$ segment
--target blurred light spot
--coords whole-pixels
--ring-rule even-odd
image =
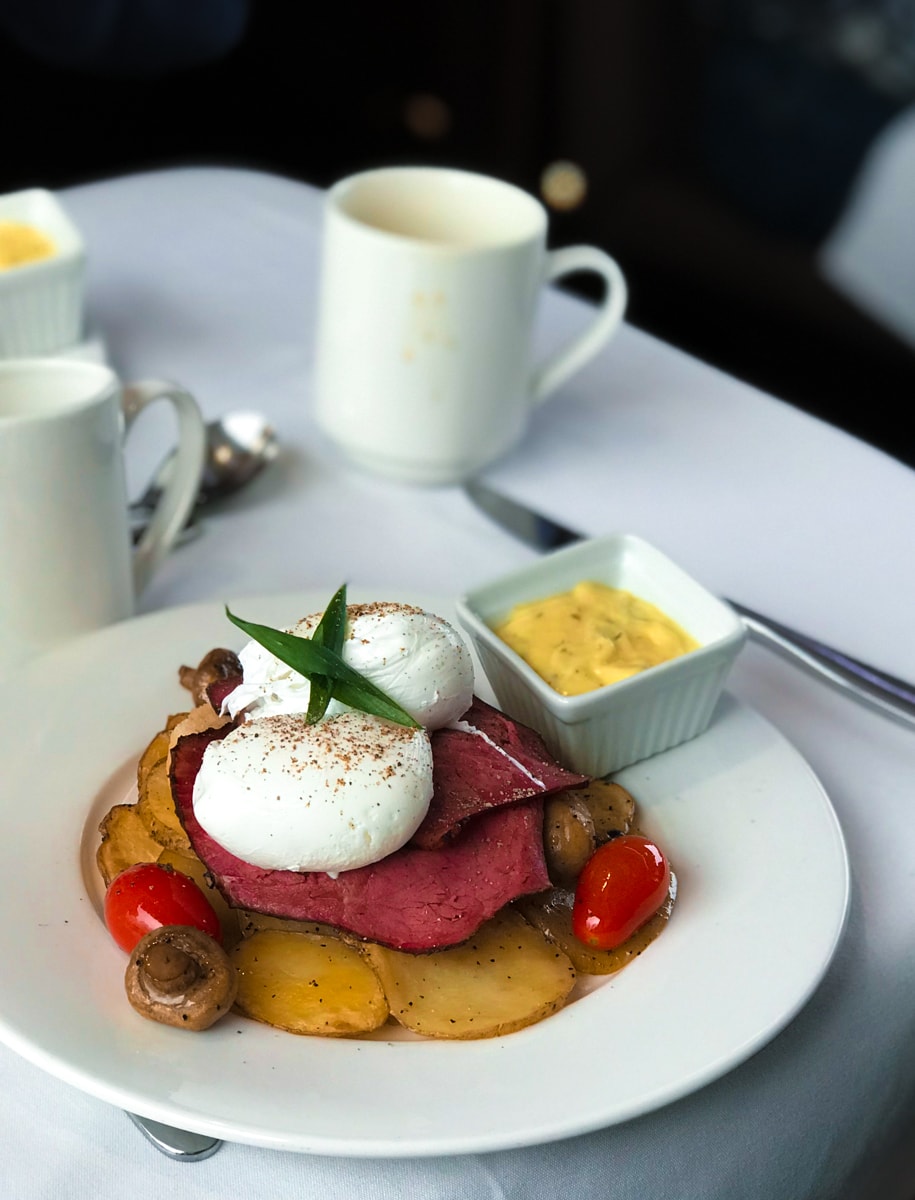
[[[579,207],[587,196],[587,176],[581,167],[571,161],[558,161],[549,165],[542,173],[540,183],[541,194],[547,205],[553,209],[567,211]]]
[[[437,140],[443,137],[450,131],[452,124],[452,115],[450,107],[439,97],[429,93],[416,93],[407,97],[403,107],[403,120],[408,129],[414,136],[423,140]]]
[[[839,56],[855,65],[866,66],[881,58],[886,52],[887,48],[883,25],[878,15],[862,13],[849,15],[837,24],[833,37]]]

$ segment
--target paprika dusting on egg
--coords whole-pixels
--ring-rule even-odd
[[[656,606],[630,592],[597,582],[581,581],[568,591],[516,605],[504,620],[494,626],[495,632],[555,690],[563,695],[579,695],[616,682],[698,648],[699,642]]]

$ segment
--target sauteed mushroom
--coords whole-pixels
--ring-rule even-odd
[[[131,954],[125,977],[125,988],[131,1004],[141,1015],[161,1023],[198,1031],[208,1028],[231,1008],[237,991],[237,976],[224,951],[210,936],[189,926],[163,926],[145,935]]]
[[[544,845],[549,875],[554,884],[573,888],[582,869],[598,845],[629,830],[633,818],[635,803],[630,793],[619,784],[605,779],[595,779],[583,787],[559,792],[547,799],[544,810]]]
[[[240,676],[242,672],[241,662],[233,651],[223,648],[216,648],[207,653],[196,668],[184,665],[179,668],[179,678],[181,685],[190,691],[196,705],[207,703],[207,688],[213,683],[235,676]]]
[[[597,845],[594,820],[588,806],[575,792],[570,790],[561,792],[547,799],[544,810],[544,846],[547,865],[551,880],[556,884],[573,886],[580,872]]]

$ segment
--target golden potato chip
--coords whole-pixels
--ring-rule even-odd
[[[463,1039],[492,1037],[506,1034],[532,1024],[561,1008],[577,978],[569,958],[515,912],[505,909],[483,925],[470,940],[458,946],[426,954],[410,954],[369,943],[363,949],[380,976],[393,1017],[405,1027],[430,1038]]]
[[[335,938],[272,929],[257,932],[239,942],[230,953],[230,959],[238,971],[239,981],[236,1009],[245,1015],[297,1034],[319,1034],[327,1036],[350,1036],[371,1031],[384,1023],[388,1015],[388,1006],[377,974],[358,951]]]
[[[101,841],[96,854],[96,862],[106,888],[115,876],[128,867],[143,862],[155,862],[162,850],[162,846],[153,838],[134,805],[116,805],[108,812],[100,825]]]

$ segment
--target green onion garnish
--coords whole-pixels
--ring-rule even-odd
[[[226,615],[232,623],[286,664],[310,681],[311,691],[306,721],[310,724],[322,719],[331,698],[358,710],[405,726],[419,727],[419,723],[397,703],[361,674],[344,662],[341,652],[345,630],[346,604],[346,589],[344,584],[333,597],[313,636],[305,638],[236,617],[226,606]]]
[[[332,598],[312,635],[312,641],[342,656],[346,621],[346,586],[344,583]],[[332,696],[332,679],[324,675],[314,674],[310,680],[310,689],[309,702],[306,718],[306,724],[315,724],[323,718]]]

